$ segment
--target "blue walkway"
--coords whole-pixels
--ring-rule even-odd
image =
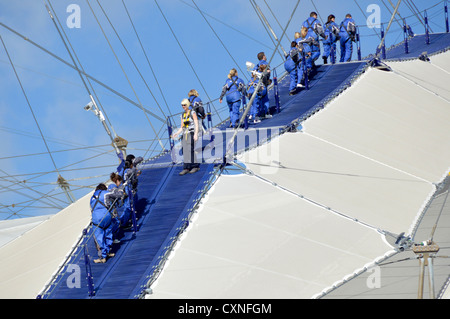
[[[91,261],[97,257],[95,244],[92,238],[92,229],[88,228],[81,241],[41,298],[58,299],[115,298],[128,299],[141,297],[149,282],[155,279],[162,268],[165,258],[181,232],[187,227],[190,214],[202,197],[202,193],[218,175],[218,164],[224,159],[220,156],[209,158],[211,164],[202,163],[200,172],[183,176],[178,175],[182,168],[181,164],[174,164],[170,153],[164,153],[142,165],[142,173],[139,177],[137,212],[138,216],[138,231],[126,230],[121,235],[121,243],[114,245],[115,257],[111,258],[104,264],[95,264],[90,262],[95,292],[94,296],[88,295],[84,254],[86,248]],[[273,91],[270,95],[273,117],[249,127],[258,134],[250,134],[242,129],[238,130],[238,140],[243,134],[245,143],[237,144],[233,151],[236,153],[264,142],[273,134],[277,135],[296,126],[300,122],[325,106],[330,100],[343,92],[368,66],[367,61],[319,66],[308,90],[303,90],[294,96],[289,96],[289,81],[288,76],[281,80],[278,87],[281,106],[279,113],[274,109]],[[429,54],[448,49],[450,42],[450,34],[436,34],[430,36],[431,45],[425,45],[425,36],[417,36],[410,41],[410,54],[405,54],[401,45],[387,51],[387,59],[403,59],[416,58],[427,49]],[[224,123],[205,138],[203,145],[225,149],[225,145],[235,130],[226,129],[228,123]],[[69,288],[76,285],[74,274],[81,274],[81,283],[79,287]]]
[[[91,261],[97,257],[95,244],[89,228],[77,248],[53,282],[42,298],[59,299],[78,299],[93,298],[124,299],[137,298],[142,295],[143,291],[150,279],[155,278],[168,251],[180,233],[187,225],[188,215],[201,197],[201,193],[215,176],[216,163],[202,164],[200,172],[191,175],[179,176],[182,166],[173,164],[170,152],[144,164],[139,180],[137,211],[138,215],[138,231],[134,234],[132,229],[123,232],[120,243],[114,246],[115,257],[108,259],[105,264],[95,264]],[[281,104],[280,112],[273,113],[273,117],[250,127],[260,132],[279,126],[268,135],[264,134],[250,135],[245,144],[240,144],[234,149],[234,153],[266,141],[272,133],[277,135],[297,121],[308,116],[324,106],[327,100],[345,90],[351,84],[351,80],[363,72],[367,66],[366,61],[341,64],[320,66],[310,84],[310,90],[303,90],[293,97],[288,94],[289,81],[287,77],[279,82],[279,93]],[[84,255],[85,246],[89,254],[95,292],[95,296],[89,296],[85,275],[86,271]],[[214,131],[214,139],[222,142],[216,147],[224,147],[227,138],[219,139],[217,134],[223,134],[229,137],[234,131],[223,127]],[[70,283],[73,277],[74,266],[81,270],[82,280],[80,288],[70,288]],[[237,133],[244,134],[250,132],[242,129]],[[271,106],[275,102],[271,94]],[[218,157],[217,162],[221,162],[222,158]],[[209,135],[206,141],[210,140]]]
[[[397,60],[414,59],[418,58],[421,54],[425,52],[429,55],[441,52],[449,49],[450,43],[450,33],[437,33],[435,34],[430,34],[430,44],[426,44],[426,37],[423,33],[422,35],[417,35],[411,39],[408,40],[408,53],[405,52],[405,47],[404,42],[391,48],[386,51],[386,60]]]

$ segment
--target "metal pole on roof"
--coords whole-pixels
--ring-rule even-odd
[[[445,17],[446,27],[446,32],[448,33],[450,32],[449,25],[448,8],[448,1],[446,0],[444,2],[445,6],[444,4]]]
[[[397,14],[398,10],[399,7],[402,1],[403,0],[399,0],[397,4],[389,22],[385,33],[380,43],[380,44],[377,49],[377,57],[378,57],[381,51],[380,51],[382,47],[384,44],[387,33],[388,33],[395,16]]]
[[[429,45],[430,43],[429,31],[428,16],[426,9],[424,13],[425,17],[425,28],[426,40],[426,44]]]
[[[229,154],[227,153],[231,153],[232,147],[234,145],[234,141],[238,132],[238,128],[242,125],[246,118],[251,108],[251,106],[255,98],[260,87],[263,85],[262,80],[267,74],[267,70],[265,70],[263,74],[262,74],[257,86],[250,100],[247,104],[248,105],[243,114],[227,147],[225,157],[225,161]],[[269,66],[271,62],[277,51],[281,41],[283,38],[297,8],[300,2],[300,0],[298,0],[296,5],[294,9],[291,14],[290,18],[279,40],[269,61],[268,60],[268,64]]]
[[[269,30],[272,35],[276,41],[280,41],[279,40],[276,35],[260,8],[256,3],[257,2],[253,1],[254,4],[256,9],[261,17],[264,23],[265,23]],[[286,57],[287,54],[285,50],[281,44],[280,47]]]
[[[403,27],[404,37],[404,41],[405,53],[408,54],[409,52],[408,37],[407,30],[406,21],[407,20],[403,19]]]
[[[382,59],[386,59],[386,49],[385,44],[384,42],[381,49]],[[381,25],[381,36],[383,39],[385,34],[383,22]]]

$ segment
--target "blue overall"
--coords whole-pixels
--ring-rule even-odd
[[[334,60],[336,63],[336,46],[337,38],[333,31],[333,29],[335,29],[339,30],[339,26],[334,22],[330,22],[326,24],[325,23],[325,28],[324,33],[325,31],[326,38],[323,42],[323,47],[324,51],[322,57],[325,58],[331,57],[333,62]],[[333,51],[333,56],[331,56],[331,51]]]
[[[97,244],[99,248],[99,258],[106,258],[110,250],[112,242],[112,227],[113,229],[112,219],[111,215],[105,205],[105,194],[108,192],[103,190],[97,190],[93,195],[90,201],[90,205],[92,213],[92,221],[94,229],[94,237]]]
[[[269,114],[270,101],[269,100],[267,87],[263,85],[262,87],[263,89],[259,92],[257,94],[259,98],[259,107],[258,114],[260,117],[264,117],[265,115]]]
[[[319,20],[313,17],[309,17],[303,24],[302,27],[305,27],[309,29],[305,38],[308,39],[308,38],[312,38],[314,39],[314,43],[311,47],[311,51],[312,55],[311,56],[312,62],[316,61],[320,56],[320,54],[319,35],[315,32],[316,24],[320,24]]]
[[[268,62],[265,60],[260,60],[255,66],[253,70],[259,72],[260,72],[260,69],[259,69],[261,65],[268,65]]]
[[[229,109],[230,115],[230,122],[231,126],[235,126],[239,122],[241,102],[242,98],[241,90],[245,85],[241,79],[235,76],[231,79],[227,79],[223,88],[221,98],[226,94],[226,98]]]
[[[128,195],[125,199],[123,205],[124,208],[121,215],[119,215],[119,219],[120,223],[122,226],[126,226],[131,217],[132,211],[133,210],[135,209],[135,205],[136,199],[133,195],[132,189],[132,185],[128,182],[124,189],[124,192]],[[129,168],[128,168],[124,170],[124,176],[126,176],[127,172],[131,169]],[[125,177],[124,180],[125,182]]]
[[[312,52],[311,47],[311,46],[306,43],[299,43],[302,47],[302,54],[301,52],[302,59],[299,64],[298,67],[298,84],[304,84],[302,83],[305,79],[305,77],[312,68],[312,64],[313,60],[311,56],[307,55]]]
[[[341,55],[340,62],[347,62],[351,61],[353,49],[353,39],[355,35],[355,31],[353,30],[355,23],[354,19],[348,18],[347,18],[341,23],[340,28],[340,37]],[[349,26],[350,23],[350,28]]]
[[[298,63],[296,63],[293,59],[290,53],[294,53],[299,50],[296,48],[291,48],[291,49],[288,54],[287,58],[284,64],[284,66],[285,70],[289,73],[290,77],[290,82],[289,91],[293,91],[296,87],[298,82]],[[298,58],[302,57],[299,53]]]
[[[260,101],[258,94],[256,94],[255,99],[254,99],[249,112],[249,116],[254,120],[258,114],[259,107]],[[256,79],[251,79],[248,84],[247,89],[248,98],[251,99],[252,96],[255,90],[258,83],[258,80]]]

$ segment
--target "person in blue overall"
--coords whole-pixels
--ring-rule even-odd
[[[259,72],[260,66],[263,65],[267,65],[267,69],[270,73],[270,68],[268,62],[267,63],[267,58],[264,52],[259,52],[257,55],[258,62],[255,66],[253,70]]]
[[[260,101],[259,96],[260,95],[256,94],[250,109],[249,114],[249,119],[252,124],[260,123],[261,121],[258,116],[259,110]],[[254,73],[247,86],[246,93],[247,91],[247,98],[250,100],[254,93],[259,81],[258,80],[256,73]],[[262,87],[260,87],[260,92],[262,89]]]
[[[113,218],[112,221],[112,225],[113,243],[118,243],[121,241],[117,238],[119,237],[118,231],[120,228],[120,218],[123,214],[124,209],[123,204],[123,199],[119,199],[121,200],[117,200],[113,207],[111,209],[112,214]],[[114,192],[116,187],[120,189],[122,185],[123,180],[122,176],[117,173],[110,173],[110,180],[113,182],[107,187],[108,192]]]
[[[284,67],[287,72],[288,72],[290,77],[289,94],[292,95],[296,94],[297,90],[298,76],[298,67],[300,60],[301,62],[301,57],[299,49],[297,47],[297,43],[296,41],[292,41],[290,50],[287,54],[285,64],[284,62]]]
[[[315,62],[320,56],[320,47],[319,36],[325,38],[324,30],[321,24],[317,18],[317,12],[311,12],[309,18],[302,24],[302,28],[307,28],[307,32],[306,39],[310,38],[313,40],[311,44],[310,43],[312,55],[311,53],[312,64],[315,68]]]
[[[341,55],[340,62],[347,62],[351,61],[353,49],[353,41],[355,41],[356,33],[356,27],[355,22],[352,18],[351,14],[347,14],[345,18],[340,25],[340,34],[339,32],[340,37]]]
[[[223,98],[226,94],[226,98],[230,113],[230,127],[236,128],[239,122],[240,113],[240,109],[242,101],[244,102],[245,96],[245,85],[242,79],[239,78],[237,70],[234,68],[229,71],[228,77],[222,89],[221,96],[220,94],[219,102],[222,103]]]
[[[268,86],[270,85],[271,81],[271,80],[267,78],[267,74],[268,73],[264,73],[268,68],[268,64],[261,64],[259,68],[259,72],[262,74],[266,74],[266,75],[261,79],[263,83],[262,86],[262,90],[260,90],[257,94],[259,98],[259,110],[258,114],[260,118],[272,118],[272,116],[269,112],[270,102],[268,94]]]
[[[336,63],[336,43],[339,38],[339,26],[335,22],[335,16],[331,14],[328,17],[327,22],[324,27],[324,32],[326,37],[323,43],[323,52],[324,50],[322,57],[325,65],[328,63],[328,57],[330,57],[332,63]]]
[[[296,38],[297,46],[300,52],[301,60],[298,65],[298,79],[297,87],[300,88],[304,87],[305,81],[308,76],[308,80],[313,66],[312,55],[312,51],[311,47],[313,40],[311,37],[307,37],[307,32],[308,32],[306,27],[302,27],[299,37],[296,33]]]
[[[93,195],[90,200],[90,205],[92,216],[92,222],[94,229],[94,239],[97,246],[99,258],[94,260],[94,263],[105,263],[107,258],[115,256],[110,251],[112,243],[112,218],[109,207],[117,200],[123,197],[123,192],[118,188],[112,191],[108,192],[105,184],[101,183],[96,188]]]

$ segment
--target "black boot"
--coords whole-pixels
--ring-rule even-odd
[[[327,64],[327,57],[323,57],[324,64]]]

